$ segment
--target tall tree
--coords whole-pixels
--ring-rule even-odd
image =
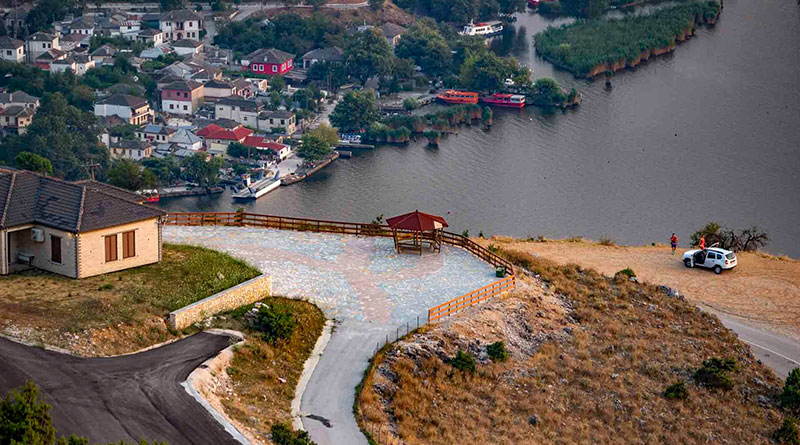
[[[395,50],[396,56],[400,58],[411,58],[427,74],[438,76],[451,69],[452,59],[451,50],[447,42],[440,33],[436,24],[430,19],[426,18],[417,21],[412,25],[400,40]]]
[[[51,175],[53,172],[53,166],[49,159],[43,157],[33,153],[22,151],[15,158],[15,163],[18,168]]]
[[[56,431],[53,427],[50,412],[50,405],[39,398],[39,389],[30,379],[20,389],[10,392],[0,403],[0,443],[10,444],[52,445],[55,441]]]
[[[196,153],[183,159],[181,165],[184,169],[184,178],[191,181],[195,182],[202,187],[208,187],[216,185],[219,179],[220,170],[223,166],[223,162],[222,158],[216,157],[207,158],[206,154],[200,153]]]
[[[367,128],[373,123],[380,119],[380,113],[375,103],[375,98],[372,92],[366,91],[350,91],[343,98],[336,106],[330,117],[331,124],[344,132],[356,132],[361,131]]]
[[[127,159],[114,161],[107,174],[107,179],[110,184],[133,191],[155,187],[157,181],[154,173],[131,160]]]
[[[184,8],[184,0],[160,0],[161,10],[166,11],[175,10]]]
[[[15,159],[18,154],[25,151],[47,158],[52,162],[54,175],[72,180],[87,177],[87,171],[91,168],[101,176],[109,162],[108,150],[99,143],[99,131],[96,124],[96,117],[91,113],[82,111],[68,104],[64,96],[59,93],[45,95],[25,135],[18,138],[8,140],[0,150],[8,162]]]
[[[309,161],[315,162],[320,161],[325,159],[327,155],[331,153],[333,149],[327,141],[311,134],[304,135],[300,146],[298,150],[298,155]]]
[[[377,29],[369,29],[362,32],[357,32],[348,39],[343,55],[349,73],[363,82],[373,76],[389,74],[392,68],[393,54],[392,48],[387,41],[380,33]]]

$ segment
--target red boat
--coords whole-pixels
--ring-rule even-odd
[[[491,105],[504,107],[523,108],[525,105],[525,95],[520,95],[501,93],[495,93],[490,96],[481,98],[481,102]]]
[[[443,102],[451,104],[478,104],[478,93],[474,92],[463,91],[453,90],[448,90],[444,92],[437,95],[437,99]]]
[[[157,189],[154,189],[150,190],[147,189],[136,192],[140,194],[145,198],[145,202],[152,203],[159,202],[160,200],[159,194]]]
[[[534,9],[538,7],[539,1],[540,0],[527,0],[527,3],[529,7],[534,8]]]

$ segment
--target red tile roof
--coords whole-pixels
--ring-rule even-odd
[[[227,129],[214,124],[209,124],[209,125],[197,132],[196,134],[204,138],[237,141],[241,140],[253,134],[253,130],[241,126],[233,129]]]
[[[260,136],[247,136],[244,141],[243,144],[247,146],[259,148],[264,149],[270,149],[278,152],[287,146],[271,140],[267,138]]]
[[[428,231],[440,228],[448,227],[448,224],[443,217],[416,211],[409,213],[386,219],[387,224],[394,229],[400,229],[416,231]]]

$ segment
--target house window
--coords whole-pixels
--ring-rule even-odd
[[[174,109],[174,104],[170,104],[170,109]]]
[[[273,72],[277,72],[277,67],[278,66],[274,65],[273,64],[272,69]]]
[[[105,244],[105,262],[112,262],[117,260],[117,237],[115,233],[114,235],[104,236]]]
[[[188,106],[187,105],[183,105],[183,109],[186,110],[188,110]]]
[[[50,236],[51,248],[51,261],[55,263],[62,263],[61,237],[53,235]]]
[[[128,231],[122,233],[123,245],[123,259],[133,257],[136,255],[135,250],[135,231]]]

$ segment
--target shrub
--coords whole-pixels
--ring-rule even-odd
[[[487,352],[490,358],[495,362],[505,362],[508,358],[508,353],[505,348],[504,341],[498,341],[491,344],[487,346]]]
[[[615,246],[616,244],[613,240],[606,236],[601,236],[599,240],[599,244],[605,246]]]
[[[733,379],[727,373],[736,371],[737,367],[735,359],[731,358],[712,358],[703,362],[703,366],[694,372],[694,377],[698,384],[711,388],[718,388],[726,390],[732,389],[734,385]]]
[[[288,339],[292,336],[296,327],[296,321],[292,313],[290,308],[280,305],[274,305],[270,306],[262,305],[253,324],[253,328],[261,333],[264,341],[274,344],[278,341]]]
[[[470,353],[466,353],[459,349],[457,352],[455,357],[450,360],[450,363],[452,366],[460,371],[474,373],[476,368],[475,359]]]
[[[782,394],[780,396],[780,403],[785,408],[796,412],[800,412],[800,368],[795,368],[788,374]]]
[[[673,400],[686,400],[688,397],[688,392],[685,385],[685,381],[680,381],[667,387],[663,394],[666,399]]]
[[[105,290],[110,290],[114,289],[114,285],[111,283],[106,283],[100,286],[99,286],[98,290],[102,291]]]
[[[798,429],[797,422],[793,417],[786,417],[783,421],[782,426],[774,432],[773,437],[778,443],[793,445],[800,445],[800,433]]]
[[[615,276],[619,275],[623,275],[627,277],[628,278],[634,278],[637,276],[631,268],[625,268],[625,269],[618,271],[615,275]]]
[[[462,232],[461,236],[466,238],[470,238],[470,234],[468,229],[467,229]]]
[[[315,445],[315,442],[312,441],[306,431],[294,431],[288,426],[284,424],[274,424],[271,429],[271,441],[277,445]]]

